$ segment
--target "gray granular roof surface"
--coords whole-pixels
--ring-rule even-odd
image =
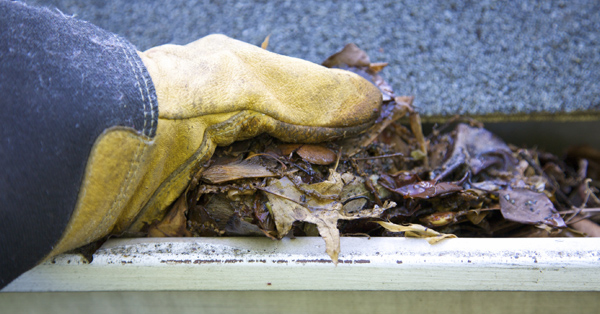
[[[116,0],[112,1],[31,0],[26,3],[55,7],[63,12],[91,22],[127,38],[141,50],[167,43],[184,44],[212,33],[221,33],[240,40],[258,45],[271,33],[269,50],[319,63],[348,43],[353,42],[369,53],[372,61],[386,61],[390,64],[382,74],[399,95],[415,95],[415,106],[426,115],[563,112],[586,110],[600,111],[600,2],[596,0],[566,1],[415,1],[257,1],[193,1],[189,0],[151,1]]]

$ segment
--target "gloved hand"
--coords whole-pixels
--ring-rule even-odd
[[[139,54],[149,72],[155,87],[158,100],[158,121],[155,138],[149,138],[127,128],[114,127],[104,132],[96,142],[90,155],[76,208],[64,234],[50,256],[84,245],[112,233],[140,230],[144,225],[162,217],[166,209],[185,189],[194,173],[211,157],[216,145],[228,145],[234,141],[246,139],[265,132],[284,141],[295,142],[319,142],[357,134],[369,127],[377,116],[381,103],[381,94],[377,88],[359,76],[347,71],[327,68],[299,59],[278,55],[257,47],[220,35],[211,35],[184,46],[170,45],[159,46]]]

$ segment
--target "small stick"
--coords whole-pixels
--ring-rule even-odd
[[[403,156],[405,155],[402,153],[395,153],[393,154],[388,154],[379,156],[375,156],[358,158],[351,158],[349,159],[356,160],[367,160],[378,159],[396,157],[403,157],[408,159],[412,159],[412,157]]]
[[[287,167],[284,162],[280,160],[277,156],[274,156],[268,153],[256,153],[247,157],[246,160],[257,156],[261,156],[268,157],[274,159],[281,164],[284,171],[288,168]]]
[[[575,209],[559,211],[558,213],[562,215],[564,214],[583,213],[600,213],[600,208],[575,208]]]

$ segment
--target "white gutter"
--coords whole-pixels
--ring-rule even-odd
[[[93,261],[88,264],[78,255],[64,254],[29,271],[1,291],[104,291],[233,290],[385,290],[406,291],[410,290],[535,291],[600,291],[600,238],[543,238],[449,239],[430,246],[425,240],[398,238],[342,238],[340,261],[335,267],[326,254],[323,239],[308,237],[276,241],[265,238],[149,238],[109,240],[95,253]]]

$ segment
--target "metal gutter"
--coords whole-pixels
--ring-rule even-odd
[[[265,238],[147,238],[110,240],[95,253],[92,263],[87,263],[80,255],[64,254],[42,264],[24,274],[5,288],[1,292],[48,291],[149,291],[206,290],[380,290],[399,291],[420,290],[453,291],[600,291],[600,238],[509,238],[485,239],[466,238],[448,239],[432,246],[422,239],[388,238],[342,238],[339,265],[334,265],[326,254],[323,239],[307,237],[275,241]]]

